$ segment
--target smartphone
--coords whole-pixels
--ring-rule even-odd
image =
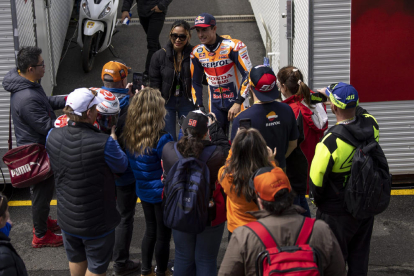
[[[143,73],[133,73],[133,83],[132,90],[134,95],[135,93],[136,90],[140,91],[142,87],[143,83]]]
[[[329,101],[328,100],[328,98],[323,94],[319,92],[314,92],[316,93],[311,93],[311,103],[314,104],[325,102]]]
[[[244,118],[246,119],[241,119],[239,122],[239,128],[243,128],[247,129],[251,128],[251,119],[249,118]]]

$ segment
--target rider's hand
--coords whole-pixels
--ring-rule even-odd
[[[241,105],[237,103],[234,103],[233,105],[228,112],[228,121],[232,121],[236,115],[240,112],[241,108]]]
[[[115,140],[117,140],[117,137],[115,132],[116,128],[115,124],[113,127],[112,125],[111,131],[111,135],[110,136]]]
[[[123,11],[122,14],[121,22],[125,21],[123,20],[128,17],[129,21],[131,18],[128,11]]]
[[[160,13],[163,11],[159,9],[158,6],[155,6],[155,7],[150,10],[152,11],[156,11],[154,12]]]

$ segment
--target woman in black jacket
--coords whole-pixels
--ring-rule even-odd
[[[16,251],[13,247],[10,242],[10,238],[4,232],[8,233],[10,229],[8,227],[7,231],[0,230],[0,276],[28,276],[26,268],[24,263]],[[0,229],[3,229],[9,223],[8,199],[4,196],[0,195]]]
[[[166,103],[165,107],[167,111],[165,130],[172,135],[175,141],[177,140],[176,133],[176,112],[180,118],[182,115],[186,116],[190,111],[195,110],[191,94],[191,88],[190,55],[193,47],[189,42],[191,37],[190,30],[190,25],[185,21],[181,20],[173,23],[170,33],[170,39],[165,47],[157,51],[152,57],[149,71],[150,83],[151,87],[159,89]]]

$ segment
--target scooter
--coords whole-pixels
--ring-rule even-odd
[[[81,46],[82,50],[82,65],[85,72],[91,71],[93,66],[94,60],[97,54],[109,48],[112,54],[117,57],[111,44],[112,36],[114,35],[115,27],[117,23],[117,13],[119,0],[82,0],[80,7],[77,44]]]

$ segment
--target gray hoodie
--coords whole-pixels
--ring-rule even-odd
[[[4,77],[2,84],[5,90],[11,92],[11,98],[10,103],[15,135],[17,142],[17,146],[34,143],[45,145],[47,133],[54,125],[56,118],[54,110],[64,108],[65,104],[65,96],[55,96],[47,97],[40,83],[36,82],[32,82],[20,75],[15,67]]]

